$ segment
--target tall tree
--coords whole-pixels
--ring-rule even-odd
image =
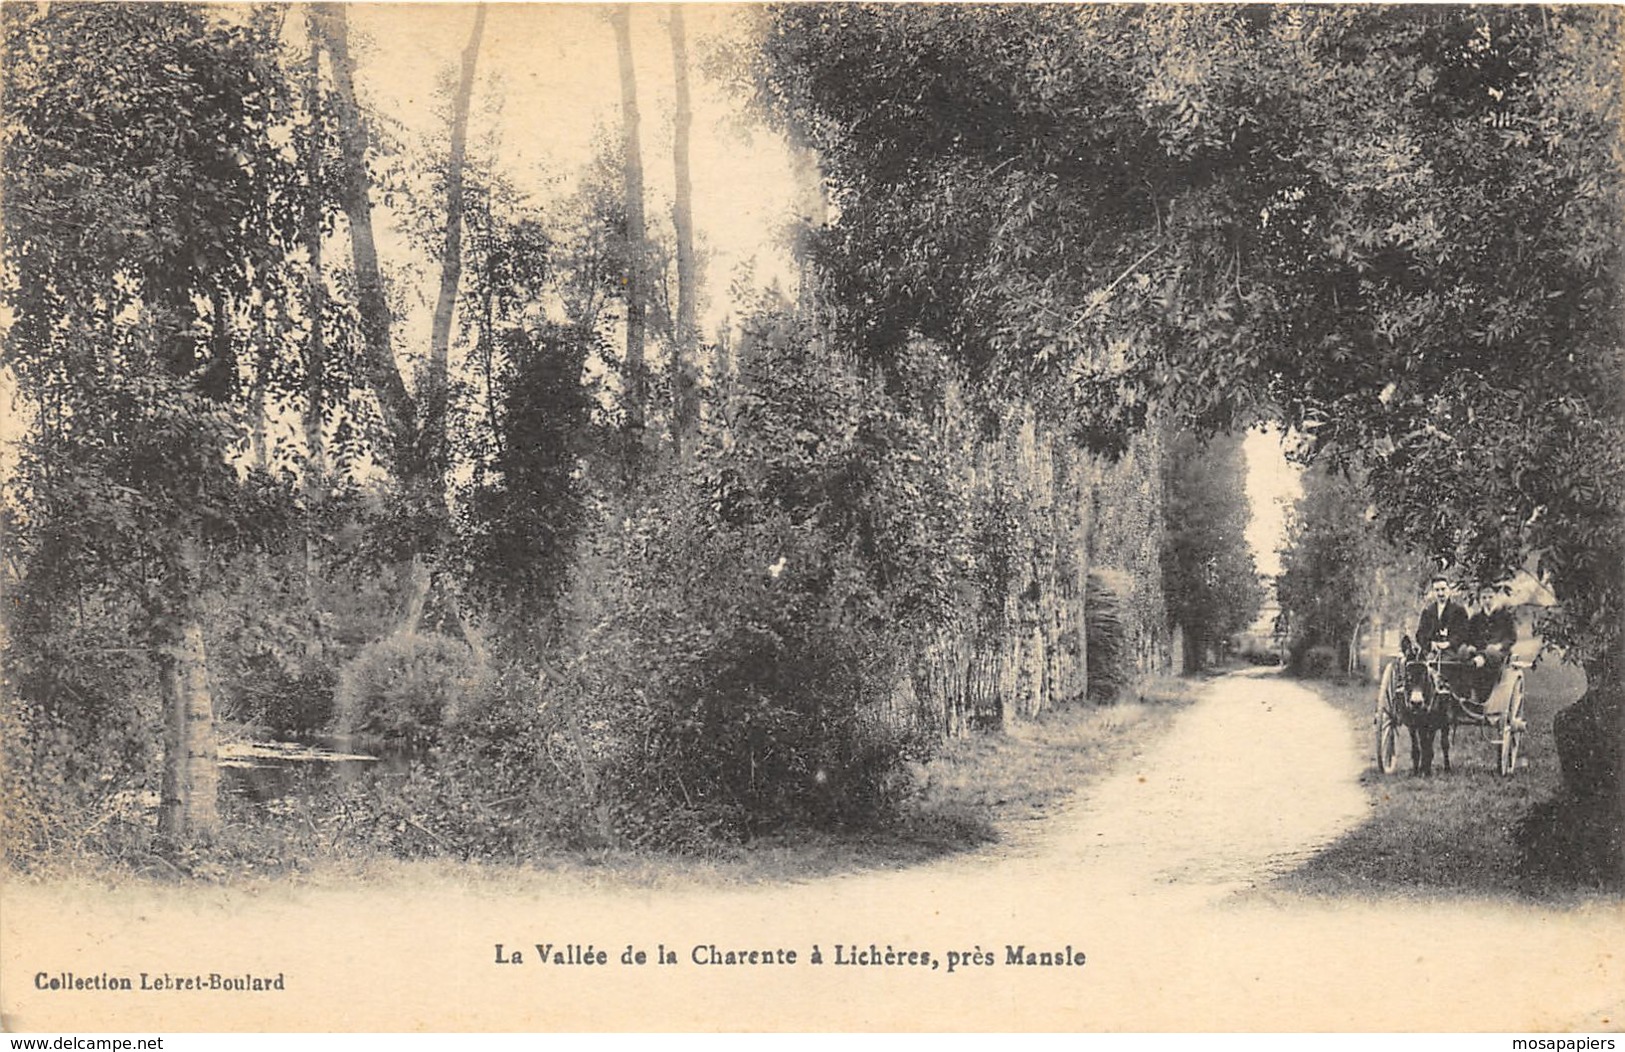
[[[425,454],[435,472],[443,477],[446,455],[445,440],[448,399],[448,356],[452,325],[462,268],[463,188],[467,133],[475,68],[486,21],[487,7],[483,2],[476,7],[474,23],[462,53],[460,71],[452,107],[449,156],[446,170],[445,229],[439,292],[432,321],[430,355],[422,398]]]
[[[27,529],[20,546],[27,569],[20,593],[24,631],[12,638],[7,660],[27,678],[50,662],[86,660],[57,650],[51,633],[95,594],[109,608],[130,604],[134,642],[151,656],[159,681],[166,739],[159,830],[180,840],[218,830],[216,750],[203,610],[220,552],[252,527],[229,456],[242,434],[245,394],[236,358],[236,314],[256,301],[251,283],[276,269],[293,225],[284,184],[294,178],[270,143],[270,116],[284,87],[272,61],[277,22],[263,14],[238,23],[189,6],[56,5],[5,9],[4,251],[11,278],[5,297],[14,317],[4,352],[24,397],[41,409],[19,472]]]
[[[1310,646],[1330,646],[1338,652],[1338,669],[1347,668],[1355,635],[1369,618],[1381,617],[1395,624],[1411,615],[1428,571],[1426,560],[1407,556],[1385,540],[1373,522],[1378,497],[1360,476],[1348,476],[1320,467],[1304,473],[1303,492],[1291,513],[1276,592],[1291,629],[1290,644],[1294,663],[1299,663]]]
[[[340,207],[347,216],[363,343],[362,358],[368,383],[378,401],[390,443],[386,456],[397,472],[411,479],[422,472],[418,454],[418,411],[399,370],[391,341],[393,322],[379,263],[372,218],[371,183],[367,161],[369,137],[355,89],[354,63],[350,52],[347,15],[343,4],[323,3],[315,5],[314,25],[331,63],[342,162],[336,180]]]
[[[367,160],[369,137],[354,84],[354,65],[349,46],[347,13],[343,4],[327,3],[315,5],[315,26],[332,66],[341,158],[337,180],[339,204],[348,221],[362,343],[363,371],[381,412],[388,441],[383,457],[406,492],[409,511],[426,512],[431,522],[440,518],[432,498],[438,487],[430,485],[431,466],[423,446],[419,406],[407,388],[393,350],[392,338],[393,320],[378,256],[372,218],[371,181]],[[411,631],[421,619],[431,582],[422,554],[423,530],[413,530],[402,559],[403,606],[399,626]]]
[[[1246,533],[1250,512],[1245,492],[1246,466],[1239,437],[1221,435],[1204,443],[1189,435],[1180,435],[1167,447],[1164,508],[1166,527],[1163,558],[1163,584],[1170,621],[1182,629],[1187,672],[1203,667],[1205,656],[1254,619],[1264,595]]]
[[[322,101],[320,68],[321,50],[315,7],[306,9],[306,27],[309,40],[308,64],[303,89],[305,106],[306,132],[303,143],[306,190],[307,194],[302,224],[307,263],[304,311],[307,323],[303,425],[305,445],[305,500],[312,508],[322,499],[326,462],[324,438],[327,360],[324,325],[328,302],[323,260],[325,200],[323,174],[325,108]]]
[[[367,157],[369,139],[355,91],[346,15],[342,4],[318,4],[315,25],[332,62],[341,146],[340,203],[348,218],[367,373],[391,439],[390,461],[406,497],[406,513],[414,520],[403,561],[406,597],[400,624],[410,631],[421,619],[432,582],[428,561],[443,547],[450,524],[445,499],[445,429],[449,336],[462,262],[463,174],[472,83],[486,16],[483,4],[477,9],[470,37],[463,53],[458,86],[453,100],[451,146],[446,173],[447,199],[442,281],[432,330],[430,359],[416,399],[407,389],[391,344],[392,318],[384,292],[373,230]]]
[[[622,111],[622,165],[626,235],[629,257],[626,278],[626,324],[624,393],[626,420],[634,451],[648,438],[645,433],[648,398],[647,369],[645,359],[646,309],[649,294],[644,207],[644,188],[637,86],[631,35],[631,4],[619,4],[608,14],[615,33],[620,80]]]
[[[673,362],[674,412],[673,433],[680,455],[691,452],[699,416],[699,383],[695,259],[690,160],[690,136],[693,117],[690,96],[684,16],[680,5],[672,5],[668,14],[675,90],[673,152],[674,174],[674,216],[678,287]]]

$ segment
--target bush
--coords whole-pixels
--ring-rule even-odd
[[[875,598],[863,583],[862,567],[849,555],[831,556],[818,536],[797,530],[781,520],[727,532],[707,531],[680,515],[645,519],[629,544],[610,559],[620,570],[609,617],[594,620],[612,626],[576,649],[594,660],[580,662],[585,709],[608,714],[610,778],[622,795],[615,812],[619,832],[632,842],[696,848],[718,838],[736,839],[797,821],[825,827],[880,819],[893,798],[891,777],[906,751],[906,733],[890,731],[881,716],[902,641],[873,610]]]
[[[167,853],[164,869],[207,879],[242,871],[266,874],[295,869],[320,858],[433,857],[511,862],[540,858],[559,848],[599,847],[601,824],[564,719],[564,706],[539,690],[536,677],[516,668],[489,670],[476,677],[439,733],[439,744],[404,770],[380,766],[349,779],[306,768],[295,772],[288,794],[266,801],[249,801],[230,793],[222,796],[227,826],[204,853]]]
[[[464,694],[477,685],[475,661],[467,645],[442,635],[399,632],[365,646],[340,672],[335,693],[341,732],[372,734],[413,744],[428,744],[438,739],[443,724],[457,716],[457,708]]]
[[[1512,830],[1520,875],[1530,882],[1546,882],[1559,887],[1588,887],[1625,890],[1625,817],[1617,800],[1603,797],[1577,795],[1566,792],[1556,798],[1539,803],[1517,821]]]
[[[597,805],[567,723],[564,700],[551,690],[544,694],[535,677],[516,667],[479,676],[446,726],[431,762],[415,763],[405,776],[380,775],[349,790],[345,802],[353,822],[347,833],[372,848],[402,857],[445,855],[461,858],[518,859],[533,857],[558,846],[581,847],[602,839]]]
[[[732,415],[732,442],[702,445],[692,470],[659,472],[594,534],[580,571],[588,587],[573,592],[565,650],[572,655],[579,710],[605,745],[606,780],[617,788],[612,813],[619,834],[631,842],[695,847],[800,823],[823,827],[883,821],[907,789],[897,773],[916,742],[912,725],[890,713],[890,691],[921,630],[943,620],[955,598],[950,560],[962,522],[950,478],[925,426],[909,419],[886,393],[787,321],[767,324],[747,345]]]
[[[146,851],[152,838],[159,774],[161,732],[155,714],[155,699],[148,697],[121,709],[104,711],[97,719],[8,698],[0,708],[0,741],[4,741],[4,757],[0,761],[0,842],[10,863],[25,869],[54,859],[72,861],[95,855],[128,859]]]
[[[66,605],[19,588],[6,628],[10,638],[3,656],[4,681],[0,688],[0,813],[5,851],[13,864],[27,867],[54,857],[72,860],[90,854],[124,858],[144,850],[151,837],[163,739],[155,668],[145,652],[128,644],[137,630],[130,608],[117,598]]]

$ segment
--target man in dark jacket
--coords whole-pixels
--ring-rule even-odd
[[[1460,655],[1474,667],[1471,683],[1479,699],[1487,699],[1494,687],[1517,639],[1516,621],[1505,596],[1494,588],[1481,590],[1479,597],[1479,611],[1470,618],[1468,632],[1468,643]]]
[[[1469,642],[1470,619],[1465,608],[1450,598],[1451,588],[1448,578],[1436,574],[1430,581],[1430,600],[1421,613],[1417,631],[1417,643],[1425,653],[1435,651],[1447,659],[1456,657],[1461,647]]]

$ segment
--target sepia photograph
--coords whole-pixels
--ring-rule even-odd
[[[1505,1035],[1513,1048],[1611,1049],[1625,1018],[1625,7],[1609,5],[932,3],[188,3],[21,0],[0,5],[0,1021],[7,1034],[953,1033]]]

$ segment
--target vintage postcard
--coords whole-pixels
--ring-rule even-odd
[[[1,8],[3,546],[0,1028],[10,1032],[1386,1032],[1613,1033],[1625,1026],[1619,755],[1625,408],[1620,399],[1621,13],[1614,7],[824,4],[165,4],[39,0]]]

